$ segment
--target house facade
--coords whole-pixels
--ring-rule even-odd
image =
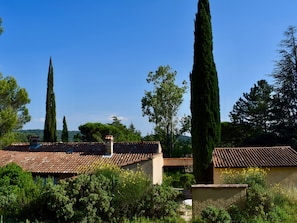
[[[106,143],[92,142],[48,143],[44,142],[40,143],[34,140],[29,143],[21,143],[13,144],[0,151],[0,166],[4,166],[12,162],[16,163],[26,171],[31,172],[33,176],[39,176],[44,177],[49,176],[53,177],[57,180],[73,177],[79,174],[91,172],[102,165],[109,164],[118,166],[122,168],[133,170],[140,168],[144,171],[154,184],[161,184],[163,175],[163,156],[161,146],[159,142],[113,142],[113,136],[106,136]]]
[[[288,146],[280,146],[276,147],[249,147],[227,148],[214,148],[212,159],[213,163],[213,174],[214,184],[222,184],[222,172],[228,169],[239,171],[248,168],[252,167],[256,167],[261,168],[267,171],[267,176],[266,176],[268,185],[272,185],[279,184],[283,186],[297,186],[297,152]]]

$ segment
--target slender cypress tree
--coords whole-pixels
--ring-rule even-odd
[[[212,152],[214,148],[220,141],[220,119],[219,96],[218,79],[212,51],[213,51],[212,32],[209,0],[199,0],[198,5],[198,13],[196,14],[195,29],[194,56],[193,69],[190,76],[191,82],[191,103],[192,123],[191,130],[192,138],[193,160],[194,173],[196,181],[200,183],[210,183],[213,181],[212,176],[212,170],[211,166]]]
[[[54,89],[54,83],[53,78],[54,74],[51,57],[50,60],[48,73],[47,86],[46,105],[46,113],[44,129],[44,141],[47,142],[55,142],[57,141],[56,124],[56,107]]]
[[[62,137],[62,142],[68,142],[69,140],[68,128],[67,125],[65,115],[63,118],[63,126],[62,135],[61,139]]]

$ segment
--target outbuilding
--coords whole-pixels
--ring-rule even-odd
[[[261,168],[267,171],[267,181],[269,185],[279,184],[283,186],[297,186],[297,152],[289,146],[277,146],[273,147],[248,147],[226,148],[215,148],[213,152],[212,158],[213,164],[213,174],[214,184],[219,184],[223,183],[221,173],[227,169],[236,170],[240,171],[246,168],[255,167]]]

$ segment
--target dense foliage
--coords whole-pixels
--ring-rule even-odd
[[[11,164],[0,169],[1,184],[0,191],[0,215],[4,215],[7,218],[23,220],[25,219],[52,222],[123,222],[127,219],[145,218],[154,219],[161,219],[167,217],[175,217],[178,206],[176,199],[179,193],[166,185],[153,185],[144,173],[140,170],[135,171],[129,170],[125,170],[112,166],[104,166],[97,170],[92,174],[83,174],[72,179],[61,181],[55,186],[51,179],[37,179],[35,185],[31,174],[23,171],[17,164]]]
[[[277,185],[273,187],[268,187],[266,180],[266,171],[262,169],[256,168],[251,168],[240,171],[236,171],[228,170],[223,173],[223,177],[224,183],[243,183],[248,184],[246,203],[242,209],[236,206],[229,207],[228,211],[234,221],[239,222],[295,222],[297,217],[294,211],[287,211],[292,208],[291,205],[296,206],[296,196],[291,197],[288,188],[282,188]]]
[[[4,77],[0,72],[0,146],[6,145],[10,143],[14,138],[13,131],[21,129],[24,124],[28,122],[31,118],[28,110],[26,106],[30,102],[27,91],[23,88],[19,87],[16,80],[10,76]]]
[[[48,74],[47,85],[46,104],[46,112],[44,128],[44,136],[43,141],[48,142],[55,142],[57,141],[56,124],[56,106],[54,88],[54,72],[52,63],[52,59],[50,58]]]
[[[31,136],[36,136],[40,138],[41,139],[43,139],[43,130],[41,129],[32,129],[28,130],[19,130],[15,132],[14,131],[15,137],[14,143],[15,142],[29,142],[30,135]],[[70,142],[73,142],[75,137],[75,135],[79,134],[79,131],[73,131],[69,130],[68,133],[68,137]],[[57,130],[57,137],[58,141],[61,141],[62,139],[62,130]]]
[[[250,93],[243,93],[243,97],[238,100],[233,107],[233,109],[230,113],[230,117],[232,122],[237,124],[241,124],[252,130],[256,132],[261,131],[268,132],[270,127],[269,122],[270,121],[269,116],[270,111],[271,107],[271,102],[273,87],[268,84],[266,80],[260,80],[251,88]]]
[[[218,78],[213,56],[213,51],[212,32],[209,0],[199,0],[198,5],[198,12],[196,15],[195,27],[194,60],[193,69],[190,76],[191,82],[191,102],[192,124],[191,129],[192,139],[193,159],[194,173],[197,182],[207,183],[212,182],[211,169],[210,167],[212,152],[215,146],[217,146],[220,140],[220,118],[219,97]]]
[[[180,130],[188,131],[188,129],[182,128],[186,125],[179,126],[180,122],[177,116],[180,107],[183,101],[183,95],[187,89],[187,84],[184,80],[181,87],[175,84],[175,81],[177,73],[176,71],[171,71],[171,67],[167,65],[168,66],[159,66],[155,72],[149,72],[146,80],[148,84],[153,84],[153,91],[145,91],[145,96],[141,99],[142,107],[142,112],[143,116],[147,116],[149,121],[150,122],[155,124],[154,130],[155,134],[159,136],[159,141],[161,141],[163,150],[165,156],[171,157],[176,135],[181,134]]]
[[[20,167],[14,163],[11,163],[1,168],[0,169],[0,215],[18,215],[26,205],[28,205],[33,198],[34,187],[35,185],[32,178],[31,174],[23,171],[21,167]]]
[[[166,172],[164,175],[163,180],[163,184],[165,184],[173,187],[176,188],[191,189],[191,186],[196,183],[194,175],[190,173],[182,173],[181,171],[177,171],[175,172]]]
[[[133,125],[132,123],[129,127],[127,127],[121,123],[119,119],[117,117],[113,117],[113,122],[109,124],[97,123],[87,123],[83,125],[80,125],[79,128],[81,135],[77,136],[77,140],[85,141],[90,142],[103,142],[104,140],[106,135],[113,135],[115,141],[119,142],[123,141],[127,142],[136,141],[141,141],[141,135],[140,131],[137,131]]]

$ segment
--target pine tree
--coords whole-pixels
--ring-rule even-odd
[[[212,170],[211,166],[212,152],[214,148],[220,142],[220,130],[221,132],[220,121],[219,96],[218,79],[213,54],[212,32],[209,0],[199,0],[198,5],[198,13],[196,14],[195,29],[194,56],[193,70],[190,76],[191,82],[191,103],[192,123],[191,130],[192,138],[193,160],[194,174],[197,182],[202,183],[208,183],[212,182]]]
[[[67,125],[65,115],[63,118],[63,126],[62,135],[61,139],[62,137],[62,142],[68,142],[69,140],[68,128]]]
[[[44,129],[44,141],[47,142],[55,142],[57,141],[56,124],[56,108],[55,99],[54,88],[54,83],[53,78],[54,74],[51,57],[50,60],[48,73],[47,86],[46,105],[46,113]]]
[[[275,64],[274,70],[272,76],[275,80],[273,101],[272,108],[273,129],[284,141],[286,145],[293,142],[297,142],[297,76],[297,48],[296,27],[290,25],[284,34],[286,38],[282,40],[280,45],[281,49],[279,50],[280,58]]]

